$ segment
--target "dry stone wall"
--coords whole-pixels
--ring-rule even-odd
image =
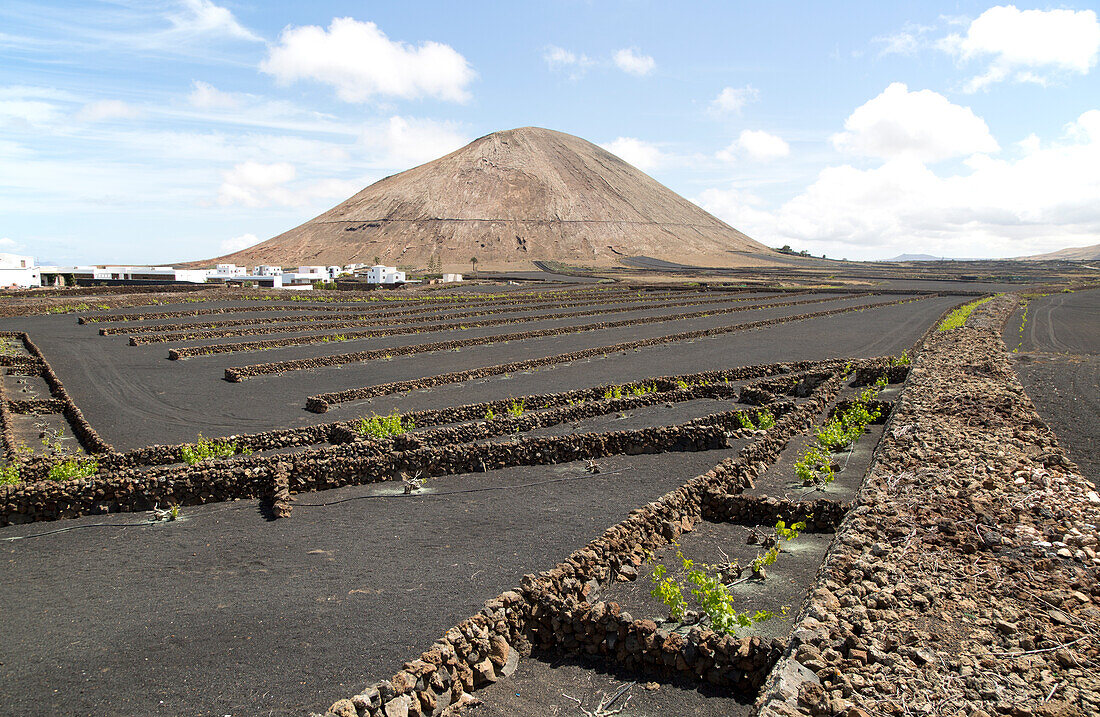
[[[1100,643],[1094,626],[1100,624],[1100,557],[1095,534],[1100,521],[1100,496],[1066,456],[1017,381],[1000,335],[1017,299],[1004,295],[977,309],[963,328],[931,333],[913,366],[910,380],[888,425],[856,507],[846,518],[793,633],[793,640],[758,703],[763,717],[825,715],[866,716],[950,713],[986,717],[1001,715],[1047,717],[1100,715]]]

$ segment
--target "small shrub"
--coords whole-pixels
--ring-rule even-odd
[[[937,329],[941,332],[955,329],[963,326],[973,311],[979,306],[991,300],[994,296],[989,296],[964,305],[957,308],[948,315],[941,323]]]
[[[517,418],[523,415],[525,408],[525,402],[513,400],[506,410],[509,415]]]
[[[891,359],[891,366],[910,366],[911,360],[908,355],[907,351],[903,351],[901,355],[898,356]]]
[[[741,411],[737,413],[738,422],[741,428],[747,430],[756,430],[756,427],[747,413]]]
[[[622,388],[619,386],[613,386],[606,389],[603,396],[605,400],[618,399],[622,398]]]
[[[484,418],[485,421],[491,421],[495,419],[496,415],[492,408],[490,406],[486,411]]]
[[[18,485],[21,481],[19,466],[12,464],[0,466],[0,486],[9,485]]]
[[[74,458],[55,464],[49,468],[47,477],[49,480],[58,481],[90,477],[98,472],[98,462],[94,459],[83,459]]]
[[[835,471],[832,466],[831,457],[828,452],[822,450],[820,446],[813,444],[794,465],[796,477],[806,485],[824,486],[832,482],[835,478]]]
[[[758,412],[757,417],[757,425],[759,429],[769,429],[775,426],[775,418],[771,411],[765,409]]]
[[[383,416],[374,413],[371,417],[360,419],[356,425],[356,430],[361,434],[370,438],[381,439],[403,434],[416,427],[413,419],[402,419],[395,408],[391,414]]]
[[[668,609],[668,621],[678,621],[683,619],[686,609],[686,603],[680,585],[672,578],[667,576],[667,569],[663,564],[659,564],[654,568],[651,577],[656,586],[650,591],[651,596],[663,603]]]
[[[200,432],[198,440],[195,444],[186,445],[181,448],[181,456],[187,465],[195,465],[203,461],[225,459],[237,454],[248,455],[253,451],[247,448],[241,449],[238,443],[223,440],[205,439]]]

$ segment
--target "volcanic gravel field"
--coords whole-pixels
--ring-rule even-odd
[[[1085,476],[1100,487],[1100,289],[1067,293],[1056,293],[1029,300],[1026,321],[1022,309],[1014,313],[1007,323],[1004,332],[1004,341],[1013,354],[1015,370],[1042,418],[1059,437],[1070,457],[1078,464]]]
[[[255,455],[187,466],[177,456],[68,482],[36,481],[0,490],[6,523],[0,530],[5,615],[0,624],[0,715],[301,715],[328,710],[328,717],[439,714],[453,700],[483,700],[470,714],[581,715],[615,692],[622,715],[748,715],[772,664],[790,665],[791,627],[805,620],[804,603],[883,443],[896,435],[888,419],[904,395],[909,359],[942,315],[973,296],[913,294],[718,292],[695,288],[635,292],[584,285],[556,294],[511,287],[485,298],[462,286],[455,302],[261,302],[212,299],[0,319],[12,348],[0,360],[8,368],[0,392],[6,458],[32,475],[39,459],[20,452],[19,441],[37,446],[35,422],[59,426],[67,446],[88,445],[78,414],[116,451],[323,424],[531,396],[511,417],[500,407],[439,415],[406,435],[372,441],[343,423],[293,447],[262,445]],[[1085,473],[1096,479],[1100,290],[1041,295],[1007,321],[1003,334],[1027,392]],[[650,596],[651,557],[675,568],[676,545],[697,562],[751,561],[779,517],[811,523],[761,580],[747,577],[731,589],[738,610],[773,609],[779,617],[723,639],[708,630],[669,634],[661,605]],[[129,346],[145,325],[209,328],[220,321],[259,318],[264,329],[301,316],[342,321],[339,305],[399,322],[363,330],[515,318],[517,322],[168,359],[172,349],[347,332],[295,324],[278,333],[228,335]],[[800,484],[793,467],[841,401],[852,401],[882,376],[872,392],[884,413],[847,452],[833,454],[836,482],[814,488]],[[253,376],[231,384],[229,368],[699,312],[710,315],[534,337]],[[310,396],[546,357],[552,362],[537,368],[332,404],[323,415],[304,410]],[[839,309],[851,311],[555,363],[571,351]],[[184,497],[177,520],[158,520],[124,495],[176,487]],[[77,316],[143,314],[148,320],[77,322]],[[774,412],[773,426],[749,431],[743,421]],[[66,496],[86,489],[106,497],[93,505]],[[178,317],[157,314],[220,308],[234,311]],[[396,461],[393,473],[371,473],[386,460]],[[546,314],[626,309],[547,319]],[[601,387],[575,400],[559,393]],[[424,478],[423,488],[401,489],[410,478]],[[65,387],[51,390],[50,369]],[[581,446],[596,457],[576,461]],[[559,298],[575,307],[544,307]]]

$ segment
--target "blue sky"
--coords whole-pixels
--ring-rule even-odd
[[[438,156],[492,131],[531,124],[561,130],[600,143],[761,242],[854,259],[886,258],[903,252],[953,256],[1016,256],[1100,242],[1100,28],[1095,5],[1019,6],[964,2],[762,3],[547,0],[543,3],[136,1],[62,3],[9,0],[0,5],[0,251],[24,252],[57,262],[161,262],[208,257],[273,236],[314,216],[375,180]]]

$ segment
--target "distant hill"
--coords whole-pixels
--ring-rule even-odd
[[[970,258],[944,257],[925,254],[903,254],[883,261],[909,262],[922,261],[981,261],[984,259]]]
[[[896,261],[900,262],[909,261],[935,261],[942,260],[944,257],[938,257],[926,254],[902,254],[884,261]]]
[[[1044,254],[1021,257],[1016,258],[1020,260],[1059,260],[1082,261],[1095,261],[1100,260],[1100,243],[1095,245],[1080,247],[1071,247]]]
[[[626,257],[642,256],[698,266],[741,266],[779,255],[698,207],[618,157],[581,138],[541,128],[528,127],[489,134],[444,157],[376,182],[327,212],[291,230],[246,249],[202,262],[280,265],[370,263],[377,257],[385,264],[425,267],[435,259],[446,265],[469,265],[471,257],[478,257],[478,268],[517,268],[541,260],[610,267]]]

